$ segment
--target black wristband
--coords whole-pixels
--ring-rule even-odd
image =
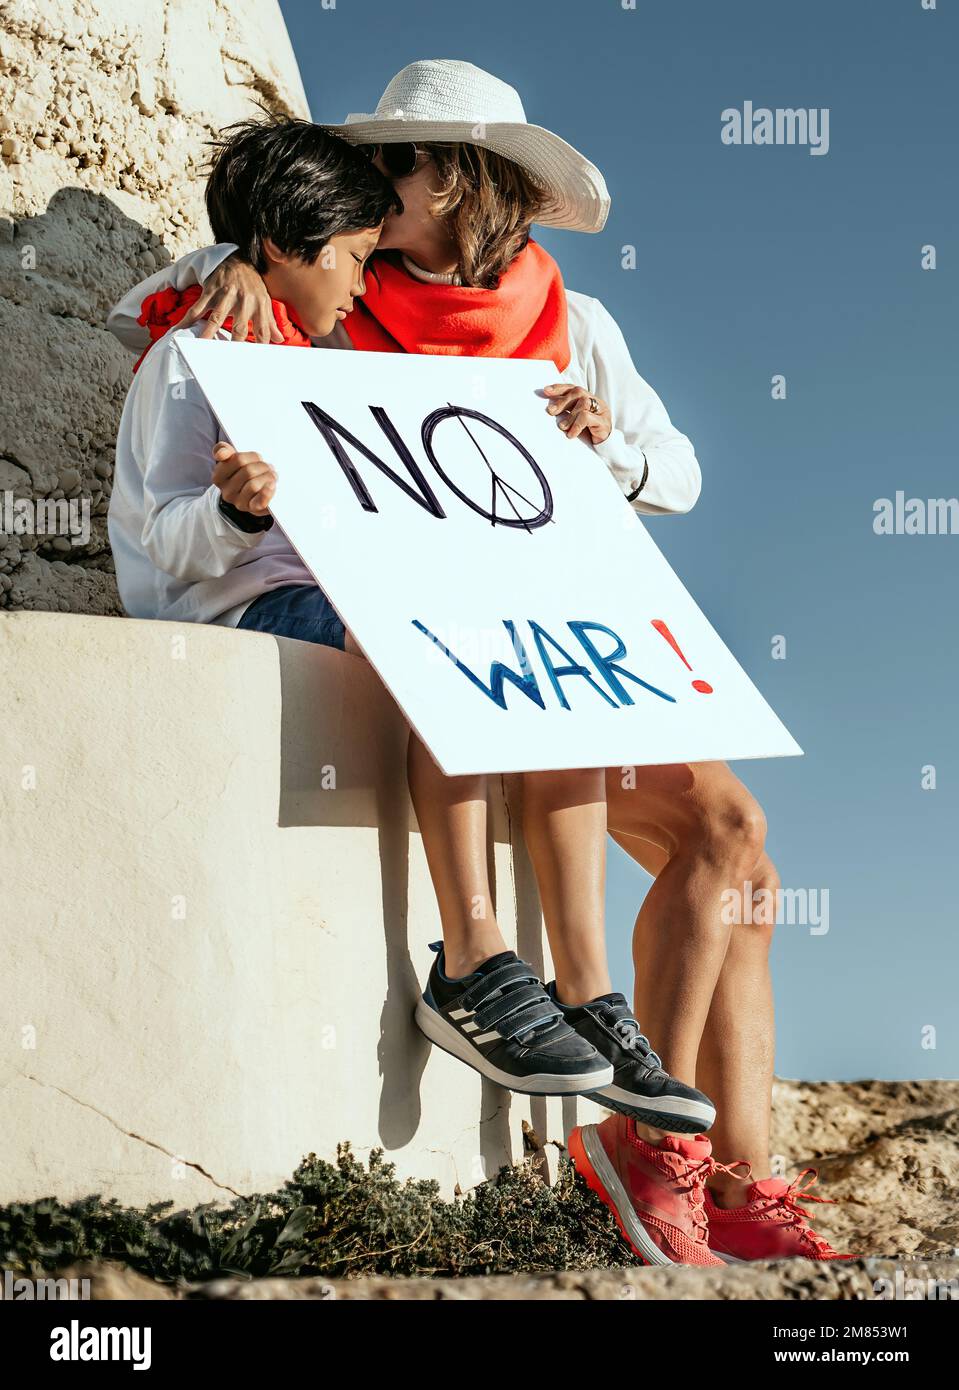
[[[638,486],[627,496],[626,500],[631,503],[641,493],[647,482],[649,473],[649,468],[645,453],[643,453],[644,461],[644,469],[642,478]]]
[[[221,494],[218,504],[219,511],[232,523],[245,533],[254,533],[268,530],[274,525],[274,518],[269,514],[258,517],[248,512],[242,511],[224,499]]]

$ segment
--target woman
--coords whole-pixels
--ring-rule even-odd
[[[558,976],[550,994],[569,1024],[616,1067],[614,1084],[595,1097],[620,1110],[601,1125],[575,1130],[569,1141],[576,1165],[614,1212],[633,1249],[646,1261],[710,1264],[780,1252],[835,1258],[797,1210],[795,1189],[769,1175],[768,1137],[773,1051],[768,929],[724,926],[719,908],[722,891],[745,881],[775,887],[774,870],[765,855],[762,814],[742,784],[721,763],[524,776],[524,824]],[[390,82],[373,115],[353,115],[331,130],[358,144],[392,180],[404,209],[386,220],[362,301],[321,345],[337,348],[550,358],[561,369],[547,408],[567,437],[601,456],[636,511],[653,515],[688,511],[699,497],[700,472],[691,443],[672,426],[659,397],[636,372],[621,332],[599,301],[564,289],[557,265],[529,235],[532,222],[595,233],[605,224],[610,201],[600,171],[558,137],[526,121],[518,93],[468,62],[430,60],[411,64]],[[447,971],[465,973],[503,950],[486,879],[484,778],[444,778],[418,739],[410,737],[409,781],[447,936]],[[594,836],[601,819],[620,844],[656,878],[638,917],[634,942],[637,1001],[674,1076],[666,1090],[694,1111],[706,1098],[691,1088],[704,1076],[718,1105],[715,1162],[704,1135],[685,1140],[658,1127],[652,1096],[668,1084],[621,997],[611,994],[597,914],[602,914],[602,868]],[[234,337],[273,338],[269,301],[258,275],[221,246],[185,257],[132,292],[112,313],[109,327],[132,348],[143,346],[136,324],[143,296],[165,285],[204,285],[192,319],[208,315],[207,337],[232,315]],[[747,1189],[734,1169],[745,1157],[759,1181]],[[473,915],[477,901],[487,913],[479,928]]]

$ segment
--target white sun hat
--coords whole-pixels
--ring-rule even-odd
[[[392,77],[373,113],[350,113],[343,124],[323,126],[355,144],[387,144],[407,142],[464,143],[480,145],[519,164],[551,197],[550,205],[536,219],[540,224],[587,232],[602,230],[610,208],[610,198],[602,173],[574,148],[552,132],[527,122],[520,96],[513,87],[469,62],[451,59],[432,59],[413,62]]]

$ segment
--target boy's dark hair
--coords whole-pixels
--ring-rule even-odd
[[[262,273],[267,267],[262,243],[268,237],[282,250],[312,264],[332,236],[378,226],[390,210],[404,210],[390,182],[358,149],[325,128],[301,119],[269,116],[265,119],[249,119],[227,127],[212,144],[211,167],[206,189],[206,210],[216,241],[236,243],[241,257]]]

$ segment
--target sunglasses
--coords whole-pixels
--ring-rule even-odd
[[[388,175],[392,178],[409,177],[416,169],[420,152],[415,144],[407,142],[358,146],[359,150],[372,162],[379,153]]]

